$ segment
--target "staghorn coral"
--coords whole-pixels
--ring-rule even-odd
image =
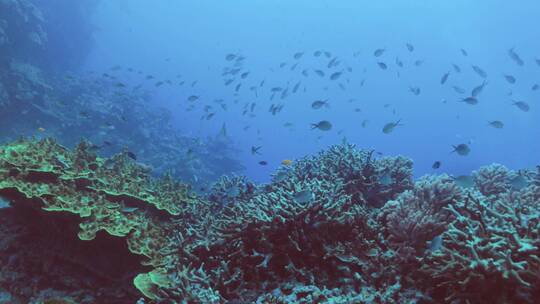
[[[476,186],[482,194],[489,197],[493,196],[496,197],[501,194],[504,193],[510,189],[510,184],[509,184],[511,172],[504,166],[499,164],[494,164],[482,167],[478,170],[473,172],[473,178]]]
[[[521,205],[522,198],[527,197],[529,189],[517,195],[507,193],[499,199],[490,199],[476,191],[469,192],[466,198],[457,205],[450,205],[445,208],[454,215],[455,219],[449,224],[448,229],[443,235],[444,246],[441,251],[431,253],[424,258],[422,271],[434,280],[435,285],[432,292],[446,302],[461,301],[469,301],[481,303],[503,303],[517,301],[523,303],[532,303],[539,293],[540,271],[540,226],[537,219],[540,209],[540,201],[536,200],[531,204]],[[526,215],[534,214],[536,219],[531,221]],[[487,295],[486,290],[490,291]]]
[[[374,158],[372,152],[359,150],[351,145],[340,145],[282,168],[275,174],[272,183],[258,187],[239,176],[220,179],[209,196],[210,201],[194,196],[187,185],[174,181],[170,175],[158,180],[148,176],[148,168],[137,164],[124,153],[105,160],[92,153],[92,144],[84,141],[71,152],[49,139],[40,141],[19,141],[0,147],[0,196],[5,197],[13,207],[0,210],[7,218],[0,228],[0,252],[25,251],[12,257],[0,254],[0,284],[9,282],[11,296],[24,299],[71,299],[79,303],[128,303],[141,296],[139,303],[473,303],[534,303],[540,293],[540,190],[536,172],[522,170],[519,188],[510,184],[516,173],[496,165],[478,170],[476,188],[461,189],[448,175],[424,177],[412,184],[410,161],[402,157]],[[442,237],[442,245],[435,250],[426,250],[427,243],[436,236]],[[51,276],[62,283],[47,292],[45,280]],[[22,283],[30,280],[29,272],[35,277],[30,290]],[[62,254],[55,251],[59,244],[70,244]],[[508,186],[500,187],[501,176],[508,176]],[[236,194],[234,203],[228,202],[230,194]],[[41,255],[44,265],[37,262],[36,254]]]
[[[428,242],[445,231],[449,222],[452,220],[452,214],[444,208],[455,204],[462,199],[461,189],[457,186],[449,176],[445,175],[440,176],[425,176],[415,183],[415,187],[400,194],[396,200],[391,200],[379,211],[378,220],[382,226],[386,234],[385,238],[395,246],[400,247],[410,247],[417,254],[422,253],[427,247]]]
[[[286,282],[296,282],[354,290],[363,285],[377,284],[382,289],[396,282],[392,278],[392,254],[378,255],[386,250],[381,249],[377,223],[373,219],[371,207],[386,197],[393,197],[393,188],[390,184],[384,185],[379,181],[382,174],[390,174],[394,180],[392,184],[398,190],[410,186],[410,162],[402,158],[392,158],[374,159],[372,152],[356,150],[352,145],[333,146],[327,151],[316,156],[298,160],[289,168],[283,168],[274,178],[274,182],[262,188],[255,195],[226,206],[217,213],[209,230],[205,231],[207,240],[192,248],[192,255],[196,256],[194,267],[202,266],[210,280],[223,297],[230,300],[239,298],[255,302],[257,293],[268,292]],[[297,195],[308,193],[308,200]],[[223,256],[229,257],[223,262]]]

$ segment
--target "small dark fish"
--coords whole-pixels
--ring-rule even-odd
[[[510,180],[510,184],[513,190],[519,191],[525,188],[529,185],[529,183],[525,177],[521,174],[518,174]]]
[[[385,49],[381,49],[383,48],[379,49],[376,49],[373,54],[375,57],[379,57],[383,55],[385,51]]]
[[[234,54],[227,54],[225,58],[227,61],[231,61],[235,59],[236,57],[236,55]]]
[[[311,202],[314,198],[314,194],[309,190],[301,190],[303,191],[296,192],[293,196],[295,201],[300,204],[305,204]]]
[[[383,70],[387,70],[387,65],[383,62],[377,62],[377,64],[379,67],[380,68]]]
[[[251,154],[254,155],[260,155],[260,154],[259,150],[263,147],[261,146],[252,146],[251,149]]]
[[[464,49],[460,49],[462,55],[464,56],[468,56],[468,52]]]
[[[487,78],[487,73],[481,68],[475,65],[472,65],[472,68],[476,74],[483,78]]]
[[[131,151],[127,151],[125,152],[126,156],[127,156],[133,160],[137,160],[137,159],[136,155],[132,152]]]
[[[320,57],[322,55],[322,51],[318,51],[320,50],[316,51],[315,51],[313,55],[316,57]]]
[[[158,87],[164,84],[164,82],[162,81],[157,81],[159,82],[155,83],[155,86]]]
[[[443,246],[443,239],[441,235],[436,235],[429,243],[428,250],[431,252],[440,251]]]
[[[441,162],[439,161],[435,161],[432,166],[433,169],[439,169],[441,166]]]
[[[298,90],[301,84],[301,82],[298,82],[293,88],[292,93],[296,93]]]
[[[462,188],[473,188],[475,185],[474,179],[469,175],[459,175],[461,176],[453,177],[452,178],[456,184]]]
[[[509,56],[514,62],[520,66],[523,66],[524,64],[523,60],[520,57],[514,50],[514,48],[512,48],[508,50],[508,54]]]
[[[529,104],[523,101],[513,101],[513,103],[512,104],[519,108],[522,111],[527,112],[531,109],[530,108]]]
[[[534,84],[531,88],[531,90],[536,91],[540,89],[540,85],[538,84]]]
[[[332,128],[332,124],[328,121],[325,120],[321,121],[320,122],[311,124],[313,130],[314,129],[318,129],[322,131],[328,131]]]
[[[329,106],[327,100],[315,100],[311,105],[312,108],[315,109],[319,109],[323,107],[324,105],[327,109]]]
[[[420,95],[421,91],[422,90],[418,87],[409,87],[409,91],[415,95],[417,96]]]
[[[453,68],[456,73],[461,73],[461,68],[456,64],[452,64]]]
[[[462,97],[461,101],[466,103],[470,105],[474,105],[478,104],[479,101],[478,100],[476,97],[470,96],[471,97],[463,98]]]
[[[396,64],[396,65],[402,68],[404,66],[402,61],[397,57],[396,58],[395,62]]]
[[[414,50],[414,46],[410,43],[406,43],[406,47],[409,52],[413,52]]]
[[[249,73],[250,72],[245,72],[241,74],[241,78],[244,79],[246,79],[248,77]]]
[[[465,156],[469,154],[471,150],[467,144],[458,144],[457,146],[455,145],[452,146],[454,150],[450,152],[455,152],[459,155],[461,156]]]
[[[335,80],[339,79],[342,74],[342,72],[336,72],[330,75],[330,80]]]
[[[259,161],[258,164],[264,166],[265,166],[269,163],[268,162],[263,160],[264,161]]]
[[[293,57],[294,57],[295,60],[297,60],[301,58],[304,54],[304,52],[298,52],[296,53],[295,53]]]
[[[321,70],[315,70],[315,72],[318,76],[323,77],[325,76],[325,73]]]
[[[415,64],[416,67],[419,67],[423,64],[424,60],[416,60],[414,64]]]
[[[482,84],[481,84],[474,88],[473,89],[471,92],[471,96],[474,97],[476,97],[481,94],[483,90],[487,84],[487,82],[485,81],[483,81]]]
[[[200,97],[196,95],[192,95],[188,97],[188,101],[193,102],[198,100],[199,98]]]
[[[493,120],[495,121],[489,121],[488,124],[493,127],[498,129],[502,129],[504,127],[504,123],[503,122],[498,120]]]
[[[511,84],[515,84],[516,82],[516,78],[514,76],[510,75],[503,75],[506,81]]]
[[[448,78],[450,74],[450,72],[448,72],[444,74],[441,79],[440,82],[441,85],[444,85],[448,79]]]
[[[535,62],[538,63],[536,64],[540,66],[540,59],[535,59]]]
[[[398,120],[395,122],[390,122],[384,125],[382,131],[384,134],[388,134],[392,132],[398,126],[403,126],[403,124],[400,124],[400,121],[402,120]]]

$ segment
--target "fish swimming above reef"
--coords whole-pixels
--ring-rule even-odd
[[[418,87],[411,87],[413,86],[409,87],[409,91],[415,95],[416,96],[420,95],[421,91],[422,90]]]
[[[251,149],[251,154],[254,155],[260,155],[261,153],[259,152],[262,147],[263,146],[252,146]]]
[[[440,84],[443,85],[446,83],[450,74],[450,72],[446,72],[448,73],[443,74],[442,78],[441,76]]]
[[[453,181],[459,186],[463,188],[473,188],[475,185],[474,178],[469,175],[460,175],[456,177],[452,177]]]
[[[377,49],[376,49],[373,54],[375,57],[379,57],[383,55],[385,51],[385,49],[381,48]]]
[[[512,104],[516,106],[519,109],[524,112],[528,112],[530,109],[530,108],[529,104],[523,101],[513,101],[513,103]]]
[[[385,70],[387,70],[387,65],[383,62],[377,62],[377,66],[378,65],[380,69]]]
[[[514,48],[512,48],[508,50],[508,54],[509,56],[517,65],[522,66],[524,65],[524,62],[519,55],[515,52]]]
[[[293,161],[289,159],[285,159],[281,161],[281,164],[285,166],[290,166],[293,162]]]
[[[401,121],[402,120],[398,120],[395,122],[390,122],[384,125],[382,129],[382,131],[385,135],[386,134],[392,133],[397,126],[402,126],[404,125],[400,123]]]
[[[406,43],[406,47],[409,52],[413,52],[414,50],[414,46],[410,43]]]
[[[474,97],[476,97],[480,95],[487,84],[487,82],[485,81],[483,81],[482,84],[479,85],[474,88],[473,89],[471,92],[471,96]]]
[[[493,120],[495,121],[489,121],[488,124],[489,125],[497,129],[502,129],[504,127],[504,123],[503,122],[498,120]]]
[[[478,75],[483,78],[487,78],[487,73],[481,68],[475,65],[472,65],[472,68],[474,72]]]
[[[464,98],[463,98],[459,101],[464,102],[470,105],[475,105],[479,103],[477,102],[479,102],[477,98],[473,96],[468,97]]]
[[[328,131],[332,129],[332,125],[329,121],[323,120],[317,123],[312,123],[311,125],[312,129],[318,129],[322,131]]]
[[[453,151],[451,151],[452,153],[455,152],[459,155],[462,156],[467,156],[470,152],[471,151],[469,146],[466,144],[463,143],[461,144],[451,146],[453,147]]]
[[[330,75],[330,80],[336,80],[340,78],[342,74],[342,72],[335,72]]]
[[[313,102],[312,101],[311,108],[314,109],[319,109],[323,107],[323,106],[327,108],[329,107],[327,100],[317,100]]]
[[[428,250],[432,252],[434,252],[440,250],[443,246],[443,239],[441,235],[436,235],[429,243]]]
[[[297,60],[301,58],[304,54],[304,52],[298,52],[294,54],[293,57],[296,61]]]
[[[514,76],[510,75],[503,75],[503,76],[508,83],[511,84],[515,84],[516,82],[516,78]]]
[[[432,168],[435,169],[439,169],[441,167],[441,163],[440,161],[436,161],[432,164]]]
[[[297,203],[302,204],[306,204],[310,202],[314,199],[314,193],[309,190],[301,190],[303,191],[296,192],[293,196],[294,199]]]
[[[197,101],[199,98],[200,97],[196,95],[192,95],[188,97],[188,101],[191,102]]]
[[[520,170],[515,176],[510,179],[510,184],[513,190],[519,191],[528,186],[529,184],[528,180],[526,178],[522,173]]]

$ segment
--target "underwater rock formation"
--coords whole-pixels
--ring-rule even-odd
[[[404,157],[375,157],[372,151],[359,150],[348,144],[337,145],[317,155],[295,161],[291,166],[280,168],[269,185],[256,185],[239,176],[223,177],[206,196],[196,196],[186,184],[174,181],[169,175],[157,180],[149,175],[147,168],[136,163],[124,153],[105,159],[92,154],[90,142],[82,142],[71,152],[50,139],[39,141],[18,141],[0,147],[0,194],[12,207],[0,209],[2,215],[0,253],[0,293],[22,301],[56,299],[68,299],[77,303],[148,303],[466,303],[534,303],[540,294],[540,170],[515,172],[496,165],[481,168],[475,175],[477,188],[461,188],[450,175],[427,176],[413,182],[411,161]],[[511,182],[519,175],[521,187],[498,187],[488,184],[502,181],[498,176],[508,176]],[[29,280],[32,273],[36,281]]]
[[[100,0],[83,0],[79,1],[61,0],[52,2],[47,0],[1,0],[0,5],[0,96],[0,141],[10,142],[21,136],[54,137],[61,141],[62,146],[74,147],[83,137],[101,146],[100,155],[110,156],[127,147],[138,156],[139,160],[153,167],[153,172],[160,174],[168,172],[177,177],[202,187],[218,179],[221,175],[243,171],[243,166],[233,156],[235,151],[229,138],[217,137],[201,141],[181,134],[186,131],[172,127],[170,112],[153,105],[147,91],[143,89],[126,88],[118,85],[119,80],[106,73],[81,72],[80,67],[90,49],[92,29],[90,13]]]

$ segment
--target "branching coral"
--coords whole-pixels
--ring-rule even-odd
[[[455,220],[450,223],[447,231],[443,234],[444,246],[442,251],[435,252],[425,257],[423,271],[435,280],[435,293],[449,302],[457,300],[462,301],[466,299],[470,301],[502,303],[508,301],[530,302],[538,295],[540,278],[540,250],[539,227],[537,219],[531,222],[524,214],[540,214],[539,200],[526,207],[520,203],[520,196],[513,197],[516,200],[508,200],[512,195],[493,200],[489,200],[479,192],[470,192],[466,199],[456,205],[451,205],[445,208],[454,215]],[[484,290],[491,290],[487,295]]]
[[[16,210],[33,210],[28,214],[64,231],[90,244],[102,242],[104,237],[122,240],[125,250],[116,243],[118,252],[130,252],[143,259],[144,266],[128,276],[149,303],[393,303],[416,302],[459,303],[533,303],[540,293],[540,187],[537,173],[530,171],[512,172],[498,165],[481,168],[475,175],[475,187],[462,189],[447,175],[423,177],[413,184],[411,174],[412,162],[402,157],[375,158],[373,152],[357,150],[350,145],[335,146],[315,156],[295,161],[292,166],[282,168],[275,174],[271,183],[257,187],[242,177],[223,178],[213,188],[208,201],[191,193],[190,187],[166,175],[161,179],[150,178],[147,168],[136,163],[125,152],[108,159],[101,158],[92,153],[93,145],[84,141],[72,152],[47,139],[40,141],[18,141],[0,148],[0,196],[7,198]],[[102,277],[105,263],[99,263],[98,268],[87,270]],[[13,238],[6,238],[0,248],[12,247]],[[71,248],[73,255],[81,255],[80,251]],[[132,261],[124,267],[134,267]]]
[[[452,214],[445,209],[448,207],[454,205],[462,199],[462,194],[460,189],[452,180],[448,175],[435,176],[426,176],[416,182],[414,189],[406,191],[399,195],[395,201],[389,201],[379,212],[378,219],[387,235],[387,240],[404,251],[410,248],[416,254],[422,253],[427,247],[427,243],[437,236],[444,232],[452,218]]]

